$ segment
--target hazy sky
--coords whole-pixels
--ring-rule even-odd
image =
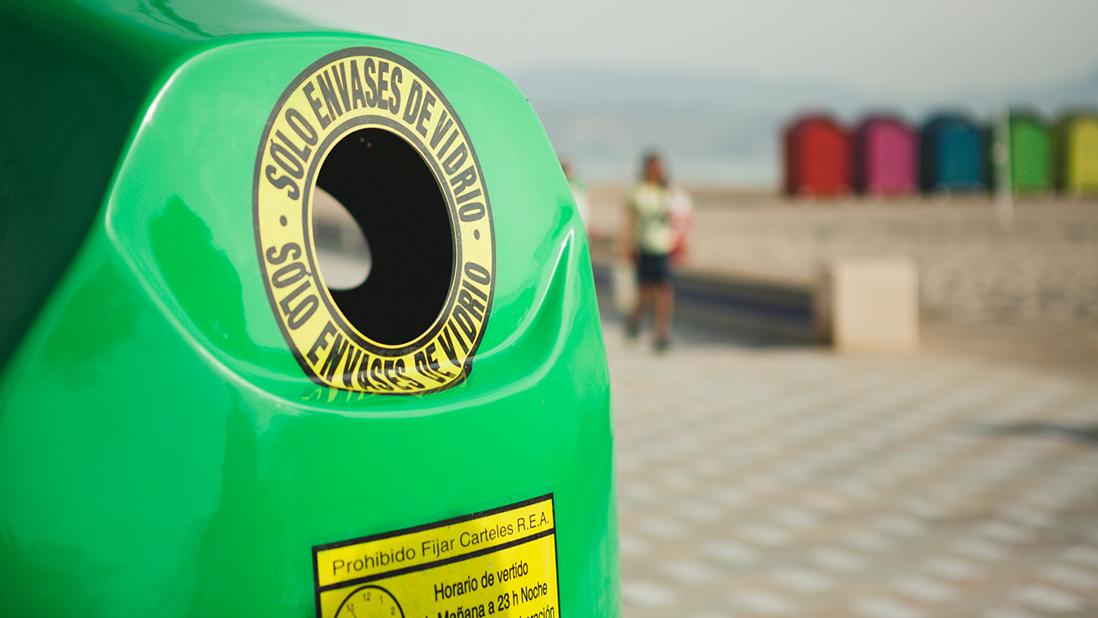
[[[696,68],[779,78],[826,80],[881,95],[934,98],[957,90],[1005,90],[1072,79],[1098,72],[1098,0],[677,0],[663,3],[586,0],[525,1],[521,0],[388,1],[354,0],[278,0],[331,25],[425,43],[465,53],[506,71],[538,67],[567,66]]]

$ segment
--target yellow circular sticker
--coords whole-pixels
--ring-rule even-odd
[[[422,394],[451,387],[467,378],[491,309],[494,285],[494,233],[487,191],[473,146],[457,114],[438,87],[408,60],[385,50],[361,47],[342,50],[321,58],[298,75],[284,92],[267,121],[257,157],[253,190],[254,225],[260,267],[271,306],[287,343],[305,373],[317,383],[339,389],[380,394]],[[412,147],[429,170],[445,204],[451,237],[448,290],[437,317],[413,337],[398,341],[384,341],[366,336],[371,327],[348,318],[326,283],[318,261],[313,216],[318,177],[326,158],[341,140],[366,129],[385,132]],[[399,303],[399,297],[366,298],[366,303]],[[386,256],[394,261],[423,259],[410,250],[407,255]],[[404,208],[398,197],[384,208]],[[399,230],[399,234],[417,234],[415,229]],[[393,296],[415,299],[413,292]],[[417,286],[411,279],[398,285]]]

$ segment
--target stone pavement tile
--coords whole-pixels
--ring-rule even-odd
[[[613,326],[606,331],[614,391],[624,616],[867,616],[871,618],[930,616],[983,616],[1003,618],[1098,615],[1098,459],[1098,446],[1057,432],[1026,433],[1015,428],[1038,422],[1050,427],[1098,423],[1098,385],[1040,372],[931,357],[881,358],[838,357],[819,350],[745,348],[686,341],[661,357],[640,346],[627,347]]]

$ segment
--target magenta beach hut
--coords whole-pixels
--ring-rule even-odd
[[[894,116],[874,115],[866,118],[855,128],[853,144],[853,178],[855,190],[864,194],[911,194],[918,190],[918,159],[916,134],[904,122]]]

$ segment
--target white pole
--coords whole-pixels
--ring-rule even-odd
[[[995,143],[993,149],[997,180],[997,196],[995,208],[998,222],[1001,227],[1008,228],[1012,226],[1014,215],[1014,198],[1013,194],[1011,164],[1012,155],[1011,150],[1010,119],[1009,108],[1005,108],[996,124],[995,132]]]

